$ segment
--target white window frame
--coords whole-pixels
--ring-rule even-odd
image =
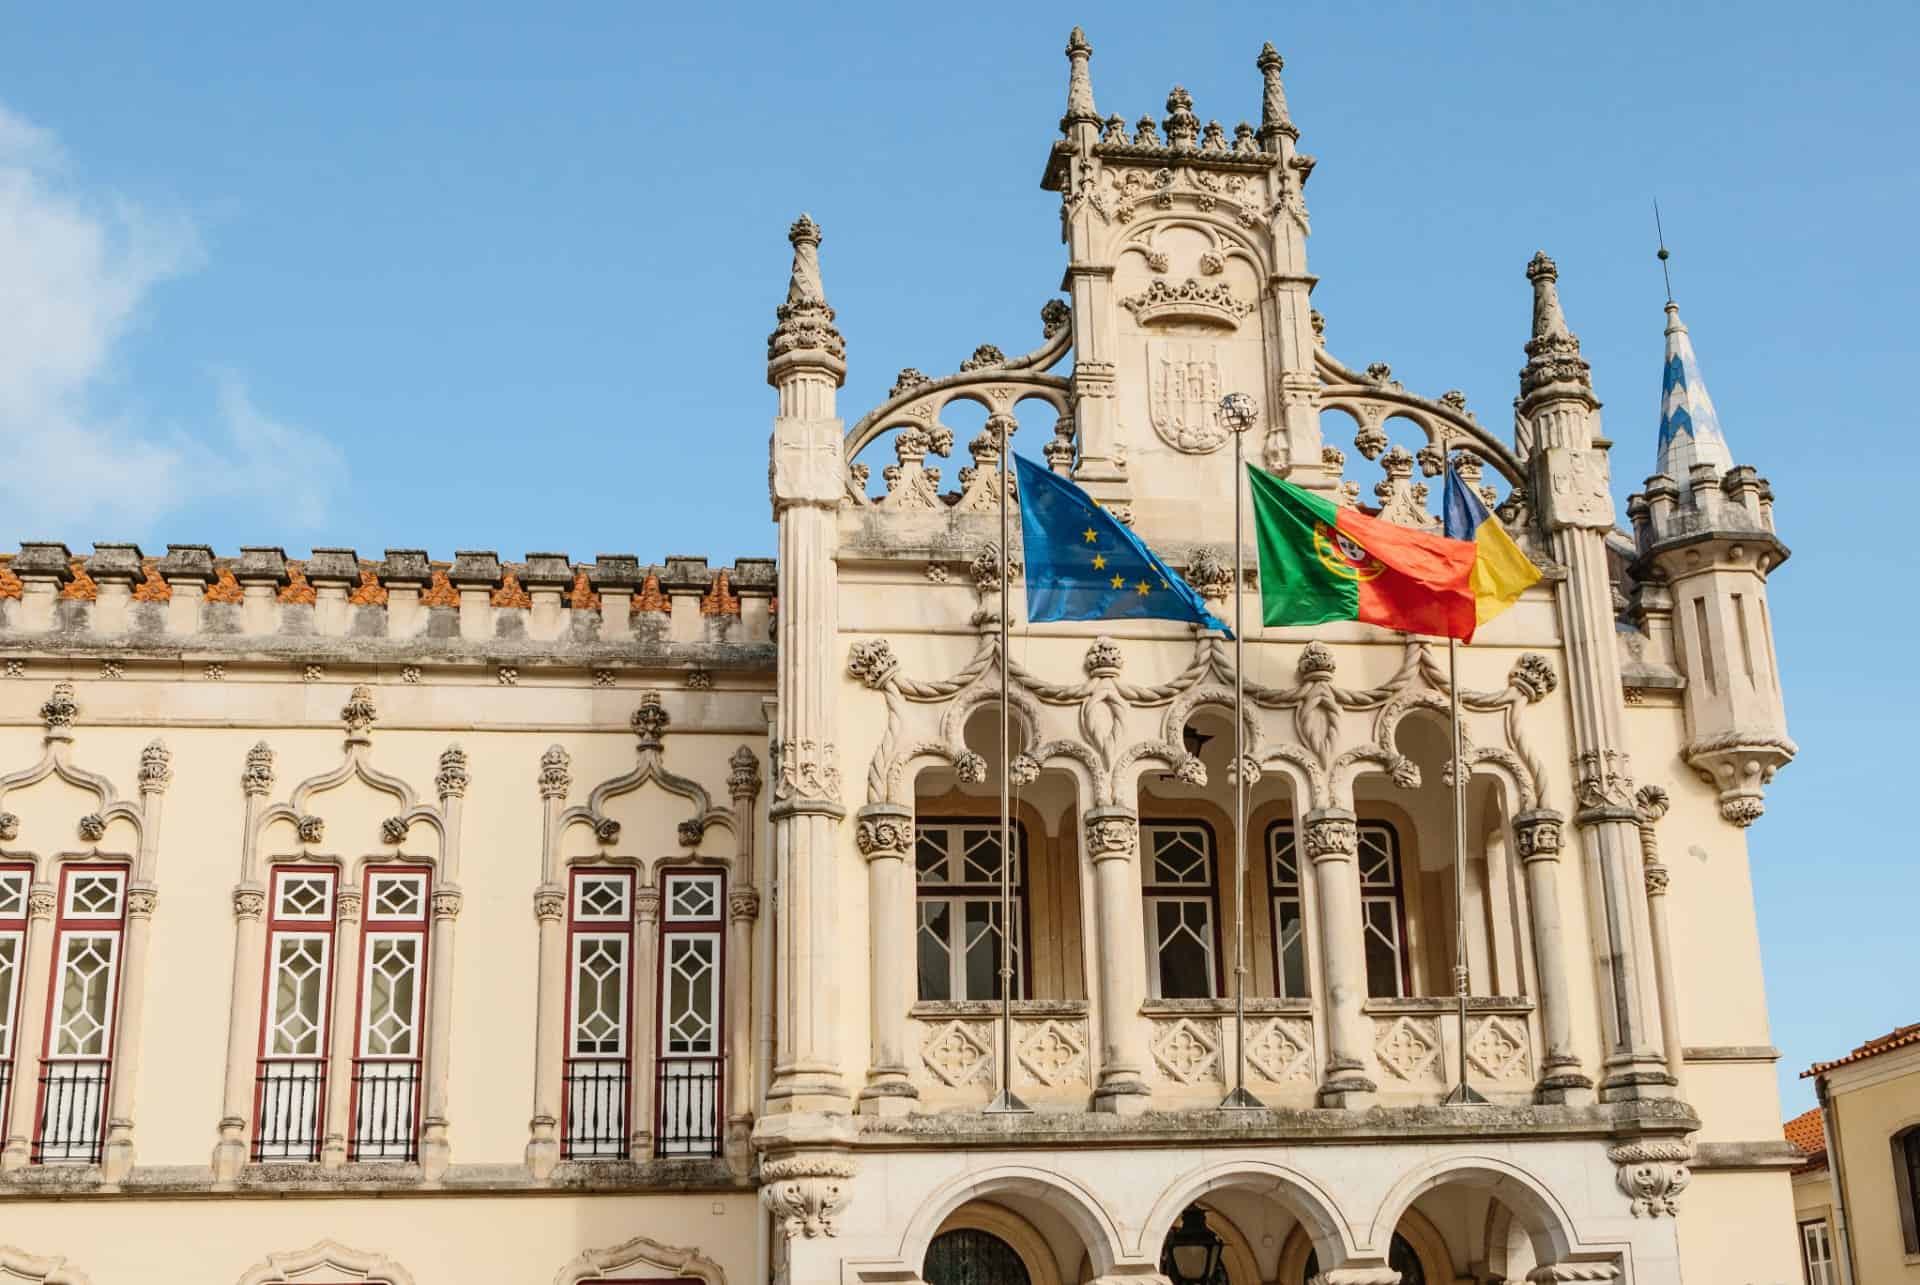
[[[427,920],[429,913],[427,883],[427,875],[421,872],[385,870],[372,872],[369,877],[364,917],[370,922],[379,921],[410,922]],[[413,886],[417,900],[417,910],[411,913],[398,913],[385,910],[380,907],[382,885],[391,883],[401,883]]]
[[[127,872],[123,869],[91,869],[81,866],[66,871],[62,920],[86,922],[112,922],[118,924],[124,917]],[[81,880],[104,879],[114,884],[115,894],[111,909],[107,911],[81,910],[76,907],[76,893]]]
[[[1800,1222],[1802,1259],[1808,1278],[1808,1285],[1837,1285],[1837,1274],[1835,1274],[1831,1230],[1825,1219]],[[1819,1243],[1820,1257],[1815,1257],[1815,1232]]]
[[[722,874],[705,872],[672,872],[665,876],[662,903],[662,922],[666,924],[705,923],[720,921],[724,916],[724,880]],[[691,914],[678,910],[674,904],[678,891],[690,885],[698,885],[708,889],[713,908],[709,914]]]
[[[1141,839],[1142,917],[1149,998],[1162,999],[1161,949],[1166,945],[1159,932],[1159,907],[1163,904],[1199,904],[1204,912],[1204,935],[1199,936],[1206,957],[1208,998],[1222,997],[1217,918],[1219,862],[1212,831],[1202,823],[1182,821],[1144,821],[1140,823]],[[1198,839],[1201,853],[1200,878],[1159,881],[1160,848],[1156,841],[1160,835]],[[1182,928],[1191,933],[1183,915]]]
[[[622,932],[600,932],[581,931],[571,934],[572,943],[569,953],[570,976],[567,1035],[567,1058],[574,1060],[624,1060],[629,1054],[632,999],[633,942],[630,934]],[[615,1035],[617,1047],[611,1050],[586,1050],[579,1047],[581,1007],[580,972],[584,947],[590,943],[614,942],[620,950],[617,990],[619,1005]]]
[[[331,923],[334,917],[334,891],[335,879],[333,870],[295,870],[279,869],[274,872],[274,901],[270,919],[288,922]],[[321,909],[313,912],[300,912],[287,909],[285,898],[290,884],[319,884],[323,890]]]
[[[948,972],[948,1000],[939,1002],[991,1001],[998,996],[967,994],[967,912],[970,906],[985,906],[989,925],[999,917],[1002,904],[997,868],[991,882],[968,879],[964,831],[986,831],[999,838],[999,821],[916,819],[914,947],[917,992],[920,933],[926,931],[923,907],[944,905],[948,914],[946,945]],[[1016,823],[1011,828],[1011,959],[1013,970],[1012,998],[1025,1000],[1026,966],[1025,950],[1026,888],[1024,877],[1028,857],[1023,827]],[[920,842],[936,832],[944,834],[944,872],[932,879],[919,865]],[[996,945],[993,973],[998,976],[999,952]]]
[[[424,1042],[423,1021],[427,981],[425,965],[427,935],[423,930],[369,931],[363,939],[363,960],[359,1014],[359,1029],[356,1042],[357,1058],[370,1061],[421,1061]],[[377,946],[384,941],[411,941],[415,946],[413,1001],[409,1025],[409,1052],[403,1053],[369,1051],[369,1038],[375,1019],[371,1011],[371,988]]]
[[[1267,833],[1268,886],[1275,989],[1276,995],[1288,998],[1308,998],[1312,992],[1312,967],[1307,941],[1309,932],[1304,872],[1302,868],[1301,849],[1297,832],[1290,822],[1270,824]],[[1287,945],[1281,908],[1289,903],[1296,909],[1300,970],[1298,994],[1290,988],[1286,968]],[[1282,873],[1283,853],[1292,868],[1291,878]]]
[[[111,1058],[117,1017],[117,988],[121,958],[121,931],[116,927],[111,930],[68,930],[60,935],[54,962],[56,977],[51,999],[49,1048],[46,1059],[51,1062],[104,1061]],[[61,1017],[70,976],[67,966],[69,949],[77,941],[103,941],[108,942],[105,1001],[100,1036],[100,1051],[93,1053],[63,1053],[58,1050],[64,1033]]]
[[[11,918],[26,919],[28,915],[28,900],[31,884],[31,873],[23,869],[0,870],[0,918]]]
[[[1402,998],[1412,993],[1407,927],[1409,915],[1406,868],[1397,830],[1383,822],[1362,820],[1357,826],[1356,871],[1361,891],[1362,962],[1366,957],[1365,945],[1370,933],[1386,943],[1394,955],[1393,992],[1391,996],[1372,996],[1370,976],[1367,983],[1369,996],[1373,998]],[[1368,844],[1370,838],[1377,838],[1383,848],[1390,878],[1385,882],[1367,880],[1366,868],[1370,854]],[[1369,917],[1369,907],[1384,904],[1393,933],[1390,939],[1376,931]]]
[[[333,965],[332,934],[325,932],[278,931],[272,934],[268,948],[267,969],[266,1037],[260,1057],[268,1061],[324,1061],[327,1057],[330,989],[329,982]],[[277,1010],[280,991],[278,984],[281,963],[280,948],[284,942],[316,941],[320,943],[319,968],[320,989],[313,1053],[278,1053],[273,1051],[282,1014]]]
[[[596,870],[592,872],[576,871],[573,877],[571,913],[575,923],[628,923],[632,914],[633,875],[629,872]],[[619,909],[609,912],[591,910],[584,904],[588,884],[602,884],[618,887],[620,896]]]
[[[13,1058],[14,1028],[18,1018],[19,998],[23,986],[25,935],[23,931],[10,929],[0,932],[0,947],[10,946],[10,962],[0,974],[0,1062],[8,1062]],[[4,1096],[0,1094],[0,1105],[4,1105]]]

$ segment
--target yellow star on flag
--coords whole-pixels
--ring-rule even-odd
[[[1137,583],[1136,588],[1139,595],[1145,596],[1150,592],[1150,588],[1148,584],[1144,579]]]
[[[1105,568],[1106,560],[1103,555],[1096,554],[1092,561],[1093,568],[1097,570]]]
[[[1088,543],[1095,543],[1097,539],[1097,532],[1094,528],[1090,527],[1083,532],[1084,540]]]
[[[1117,589],[1124,587],[1125,581],[1122,575],[1116,574],[1112,579],[1110,583],[1112,588]]]

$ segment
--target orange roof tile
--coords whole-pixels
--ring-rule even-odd
[[[1818,1062],[1801,1074],[1801,1079],[1816,1076],[1836,1067],[1856,1062],[1903,1047],[1920,1043],[1920,1022],[1897,1028],[1887,1034],[1862,1044],[1844,1057],[1826,1062]]]
[[[1815,1107],[1785,1122],[1783,1129],[1786,1139],[1805,1155],[1812,1155],[1825,1152],[1825,1145],[1822,1107]]]

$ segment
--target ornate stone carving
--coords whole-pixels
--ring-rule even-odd
[[[1309,860],[1318,860],[1331,857],[1353,857],[1357,852],[1357,820],[1352,814],[1324,810],[1317,813],[1310,813],[1306,820],[1306,847]]]
[[[25,677],[25,663],[18,659],[9,659],[4,662],[4,666],[0,668],[0,676],[11,679]]]
[[[969,358],[960,364],[960,371],[964,373],[1004,365],[1007,360],[1004,353],[997,346],[990,344],[982,344],[977,347]]]
[[[555,744],[547,749],[541,757],[538,783],[541,796],[545,799],[563,800],[569,792],[572,781],[570,755],[562,746]]]
[[[1156,321],[1197,321],[1233,329],[1254,309],[1254,303],[1238,298],[1225,280],[1207,284],[1192,276],[1177,285],[1156,276],[1142,290],[1119,300],[1120,305],[1131,313],[1138,324],[1146,325]]]
[[[1048,1087],[1085,1083],[1088,1079],[1087,1034],[1084,1023],[1063,1021],[1049,1018],[1032,1025],[1022,1023],[1016,1027],[1017,1063],[1035,1082]]]
[[[1779,770],[1797,754],[1797,746],[1784,736],[1737,731],[1696,741],[1685,748],[1684,757],[1702,780],[1718,789],[1721,818],[1742,828],[1752,825],[1764,812],[1764,788]]]
[[[1631,809],[1634,805],[1634,785],[1629,757],[1623,750],[1588,750],[1576,757],[1576,797],[1584,809],[1618,808]]]
[[[752,887],[739,887],[728,892],[728,913],[731,921],[751,921],[757,919],[760,911],[761,899],[759,892]]]
[[[104,680],[119,680],[124,678],[125,671],[123,662],[113,659],[106,659],[101,662],[99,677]]]
[[[631,726],[639,740],[639,749],[659,749],[663,738],[670,725],[670,718],[662,704],[660,694],[656,691],[648,691],[642,695],[640,704],[631,717]]]
[[[662,897],[661,891],[657,888],[645,886],[634,889],[633,910],[635,922],[645,924],[657,921]]]
[[[1329,681],[1336,671],[1336,661],[1333,651],[1321,642],[1311,642],[1303,649],[1296,666],[1297,674],[1303,682]]]
[[[1311,1022],[1306,1019],[1270,1017],[1262,1019],[1257,1018],[1249,1023],[1246,1050],[1247,1069],[1251,1075],[1275,1083],[1312,1082],[1314,1076]]]
[[[1619,1189],[1629,1200],[1632,1213],[1636,1216],[1656,1217],[1677,1215],[1677,1197],[1691,1181],[1689,1164],[1693,1157],[1692,1147],[1681,1140],[1650,1139],[1615,1145],[1608,1149],[1607,1156],[1616,1166],[1616,1181]]]
[[[338,921],[342,923],[355,922],[360,919],[363,903],[363,894],[359,889],[342,887],[336,896],[336,912]]]
[[[1374,494],[1381,502],[1379,516],[1384,520],[1419,530],[1432,530],[1440,527],[1439,519],[1426,510],[1428,489],[1425,484],[1411,482],[1415,459],[1403,446],[1394,445],[1385,454],[1382,464],[1387,479],[1375,485]]]
[[[1550,661],[1540,653],[1528,652],[1519,657],[1509,673],[1509,683],[1523,693],[1529,703],[1537,703],[1555,690],[1558,679]]]
[[[36,885],[29,891],[28,904],[29,918],[45,920],[52,918],[57,904],[56,894],[52,888],[42,885]]]
[[[593,829],[596,841],[604,845],[610,845],[618,842],[621,832],[621,823],[613,818],[603,817],[594,820]]]
[[[1517,815],[1513,822],[1518,857],[1523,862],[1539,859],[1556,859],[1561,851],[1563,819],[1559,813],[1548,810],[1535,810]]]
[[[999,564],[999,552],[997,544],[987,543],[969,564],[969,571],[976,588],[981,594],[996,593],[1000,587]],[[1020,580],[1023,565],[1016,559],[1009,562],[1010,579]]]
[[[79,713],[73,683],[62,681],[55,684],[49,697],[40,708],[40,716],[49,733],[71,729]]]
[[[536,890],[534,897],[534,907],[537,920],[557,921],[564,918],[566,910],[566,892],[557,886],[544,886]]]
[[[422,680],[422,671],[418,666],[408,665],[402,667],[400,673],[401,681],[408,685],[416,685]]]
[[[463,895],[459,889],[443,886],[434,890],[431,897],[431,910],[433,918],[437,920],[451,920],[457,917],[462,907]]]
[[[1467,1051],[1470,1063],[1489,1079],[1498,1080],[1512,1079],[1527,1080],[1531,1075],[1530,1043],[1528,1033],[1522,1022],[1497,1015],[1488,1015],[1480,1021],[1468,1038]]]
[[[698,818],[680,821],[676,827],[676,837],[681,846],[691,849],[697,847],[703,838],[706,829],[704,821]]]
[[[818,248],[822,240],[819,226],[804,212],[790,227],[789,240],[795,250],[787,300],[776,308],[777,326],[768,338],[768,361],[796,351],[812,350],[822,352],[837,364],[845,362],[845,341],[834,325],[835,313],[826,301],[818,263]]]
[[[1160,438],[1175,449],[1190,454],[1205,454],[1216,451],[1227,441],[1231,431],[1221,418],[1222,376],[1218,345],[1188,340],[1152,340],[1148,342],[1149,420]]]
[[[1015,756],[1008,767],[1008,777],[1011,784],[1017,787],[1031,784],[1038,779],[1041,771],[1041,764],[1030,755],[1022,753]]]
[[[729,760],[728,791],[731,798],[738,800],[756,798],[763,786],[758,761],[751,749],[743,745],[736,748]]]
[[[1208,547],[1203,547],[1195,552],[1186,570],[1186,580],[1207,601],[1217,603],[1226,601],[1233,584],[1232,562],[1230,558]]]
[[[989,767],[983,755],[972,751],[966,751],[955,756],[953,765],[956,774],[960,781],[967,784],[980,784],[986,781]]]
[[[163,792],[172,781],[171,755],[164,743],[158,739],[153,739],[142,749],[138,778],[141,792]]]
[[[1376,1020],[1375,1054],[1382,1068],[1402,1081],[1430,1080],[1438,1078],[1438,1062],[1442,1047],[1437,1019],[1403,1016]]]
[[[343,706],[340,716],[349,733],[356,736],[364,736],[377,718],[377,713],[370,688],[366,686],[355,686],[351,691],[347,703]]]
[[[241,887],[235,889],[232,895],[232,906],[236,919],[261,920],[264,914],[265,904],[265,895],[263,890],[258,888]]]
[[[136,886],[129,889],[127,899],[127,913],[133,918],[151,918],[157,907],[157,889],[149,886]]]
[[[1096,638],[1088,648],[1083,661],[1085,672],[1091,677],[1115,677],[1123,670],[1124,658],[1121,648],[1111,637],[1103,635]]]
[[[1567,329],[1557,296],[1557,267],[1549,257],[1540,251],[1529,263],[1526,274],[1534,289],[1533,337],[1525,345],[1528,361],[1520,376],[1523,398],[1555,383],[1567,383],[1581,390],[1590,389],[1590,367],[1580,354],[1579,340]]]
[[[0,811],[0,841],[11,841],[17,839],[20,827],[20,819],[17,815],[10,812]]]
[[[108,824],[104,817],[96,813],[83,815],[79,820],[77,828],[81,839],[88,842],[98,842],[103,838]]]
[[[900,371],[889,392],[889,398],[893,398],[931,382],[929,377],[916,368],[908,367]]]
[[[1066,302],[1057,298],[1050,298],[1043,303],[1040,310],[1044,338],[1050,339],[1067,327],[1071,319],[1071,310]]]
[[[1095,808],[1087,812],[1085,822],[1085,841],[1089,859],[1096,861],[1107,859],[1131,857],[1136,850],[1138,842],[1138,817],[1129,809]]]
[[[399,845],[405,842],[410,828],[409,823],[405,817],[393,816],[383,820],[381,824],[381,835],[384,842],[390,845]]]
[[[762,1161],[760,1169],[762,1203],[780,1220],[781,1230],[790,1239],[797,1236],[809,1239],[837,1235],[836,1219],[851,1200],[845,1187],[856,1171],[856,1164],[851,1156],[827,1154],[790,1156]]]
[[[326,677],[326,670],[324,665],[316,663],[309,663],[304,666],[302,670],[303,681],[311,683],[324,681]]]
[[[849,649],[847,667],[848,674],[871,690],[881,690],[899,669],[899,663],[892,651],[889,641],[883,638],[857,641]]]
[[[296,822],[296,832],[301,842],[310,844],[321,842],[324,834],[324,820],[317,815],[307,814],[298,818]]]
[[[437,792],[441,798],[464,798],[470,781],[467,754],[461,746],[454,744],[443,751],[439,760],[439,770],[435,779]]]
[[[929,1029],[921,1045],[921,1060],[928,1070],[945,1085],[958,1088],[977,1083],[990,1084],[993,1078],[994,1049],[991,1037],[980,1032],[992,1030],[987,1025],[955,1019]]]
[[[1182,1085],[1221,1079],[1220,1034],[1219,1021],[1210,1019],[1196,1021],[1185,1016],[1173,1019],[1153,1019],[1152,1055],[1156,1064],[1167,1077]]]
[[[841,778],[837,763],[837,751],[834,744],[803,740],[775,742],[772,748],[772,770],[775,802],[781,802],[798,798],[822,799],[836,802],[841,796]]]

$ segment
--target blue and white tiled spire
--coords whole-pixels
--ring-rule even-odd
[[[1699,369],[1687,328],[1679,316],[1677,304],[1669,300],[1665,307],[1667,317],[1665,359],[1656,471],[1684,486],[1694,465],[1708,462],[1721,476],[1733,468],[1733,459]]]

